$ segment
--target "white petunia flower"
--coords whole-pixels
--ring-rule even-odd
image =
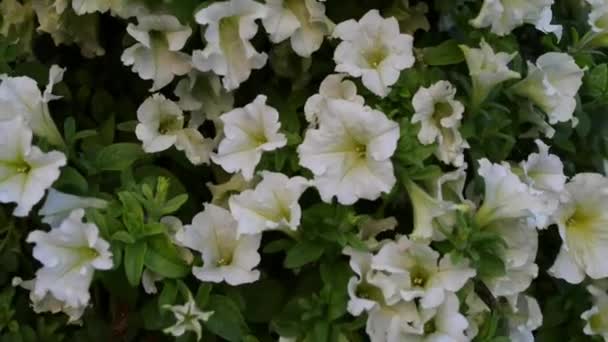
[[[341,99],[364,105],[364,100],[362,96],[357,95],[357,88],[353,81],[348,80],[344,80],[345,75],[341,74],[333,74],[327,76],[320,85],[319,93],[313,95],[306,101],[304,109],[306,119],[312,126],[318,126],[319,116],[322,113],[327,112],[328,101],[332,99]]]
[[[517,79],[521,77],[519,73],[509,69],[508,64],[518,53],[509,54],[504,52],[496,53],[489,44],[482,39],[480,43],[480,48],[473,48],[463,45],[459,46],[464,55],[472,81],[473,88],[472,101],[474,106],[478,106],[483,102],[494,87],[499,84],[510,79]]]
[[[137,138],[143,142],[143,148],[145,152],[152,153],[159,152],[168,149],[176,143],[179,135],[183,129],[184,123],[183,112],[175,102],[167,99],[162,94],[153,94],[144,101],[137,110],[138,124],[135,131]]]
[[[491,27],[491,32],[500,36],[504,36],[510,33],[514,29],[524,24],[532,24],[540,31],[547,33],[553,33],[560,40],[563,29],[561,25],[553,25],[550,23],[552,19],[552,12],[551,7],[555,0],[538,0],[522,1],[500,0],[485,0],[477,17],[471,20],[470,24],[475,27],[480,28]]]
[[[581,317],[586,323],[583,330],[584,333],[591,336],[596,335],[601,335],[604,341],[608,340],[608,295],[605,290],[597,287],[593,285],[589,285],[587,288],[590,293],[593,297],[592,300],[593,306],[588,310],[582,313]]]
[[[238,235],[237,228],[238,224],[227,210],[212,204],[205,204],[205,210],[199,213],[194,217],[191,225],[187,225],[176,234],[176,240],[182,245],[202,253],[203,267],[193,267],[193,275],[203,281],[220,283],[224,281],[231,285],[236,285],[254,282],[259,279],[260,271],[252,269],[260,263],[260,256],[257,251],[261,241],[261,234],[253,235]]]
[[[443,183],[447,178],[440,178],[437,193],[430,193],[421,186],[410,180],[405,183],[406,189],[412,205],[414,218],[414,229],[410,235],[413,239],[422,240],[427,240],[431,239],[436,241],[445,239],[445,233],[449,233],[455,222],[455,211],[458,210],[464,211],[469,209],[469,205],[443,200],[442,191]],[[465,170],[463,169],[455,171],[459,174]],[[454,176],[450,173],[443,175],[449,177]]]
[[[50,114],[49,110],[48,103],[62,97],[52,94],[53,86],[62,81],[65,70],[56,65],[52,65],[49,71],[49,81],[43,93],[41,93],[35,81],[28,77],[9,77],[4,74],[0,75],[0,120],[10,120],[16,117],[21,117],[36,135],[44,138],[52,144],[60,146],[64,144],[63,139],[56,126]]]
[[[325,14],[325,6],[315,0],[266,0],[266,4],[268,13],[262,20],[264,27],[270,36],[270,40],[274,43],[279,43],[290,38],[292,48],[300,57],[308,57],[320,48],[323,42],[324,36],[330,34],[333,29],[334,25]]]
[[[540,140],[534,140],[538,147],[539,152],[530,154],[527,160],[520,163],[523,173],[523,179],[530,187],[541,192],[541,195],[545,204],[545,208],[544,212],[540,211],[534,219],[535,225],[539,228],[545,228],[552,223],[550,217],[558,207],[559,203],[560,195],[564,189],[567,178],[564,174],[562,160],[557,156],[549,153],[549,147]]]
[[[361,220],[358,224],[358,230],[359,228],[358,236],[367,246],[370,250],[374,251],[380,248],[383,242],[376,239],[376,236],[385,231],[390,231],[395,230],[398,224],[397,219],[393,216],[380,219],[375,219],[370,217],[366,217]]]
[[[404,182],[412,205],[414,218],[414,229],[410,236],[411,238],[421,240],[427,240],[431,239],[437,241],[445,240],[445,234],[449,234],[456,224],[457,216],[457,211],[465,212],[470,210],[475,207],[473,203],[463,198],[463,192],[466,179],[466,165],[456,170],[428,180],[423,184],[417,184],[411,180]]]
[[[197,128],[202,124],[205,119],[211,120],[215,120],[223,113],[227,112],[233,108],[234,101],[234,97],[232,93],[228,92],[222,87],[221,82],[218,76],[210,73],[202,73],[194,70],[189,73],[187,78],[180,80],[173,93],[179,98],[178,104],[184,111],[195,111],[200,112],[201,120],[190,120],[188,127]]]
[[[267,55],[256,51],[250,41],[257,33],[258,27],[255,20],[263,18],[266,14],[266,6],[251,0],[228,0],[214,3],[202,9],[195,14],[196,23],[207,26],[204,36],[207,44],[204,50],[194,50],[192,61],[194,66],[201,71],[212,71],[218,75],[223,76],[222,80],[224,87],[228,90],[236,89],[240,84],[249,78],[252,69],[260,69],[267,63]]]
[[[362,84],[378,96],[385,97],[390,91],[390,87],[397,82],[401,71],[412,66],[415,61],[413,54],[413,36],[399,33],[399,25],[395,17],[385,18],[381,17],[378,11],[374,9],[366,13],[358,22],[352,19],[338,24],[335,29],[333,35],[342,41],[335,50],[334,57],[337,72],[343,72],[355,77],[362,77]]]
[[[349,279],[347,287],[347,291],[349,295],[349,300],[347,304],[347,310],[354,316],[359,316],[365,311],[369,311],[377,305],[383,302],[383,294],[381,289],[370,282],[372,274],[371,264],[372,258],[372,254],[368,252],[356,250],[350,247],[346,247],[342,253],[350,257],[349,265],[356,275]]]
[[[33,255],[43,266],[36,273],[35,285],[33,290],[36,297],[43,298],[48,294],[58,301],[63,302],[70,308],[77,308],[86,306],[90,300],[89,288],[95,270],[107,270],[113,267],[112,255],[109,243],[100,237],[98,228],[95,224],[82,222],[85,210],[77,209],[70,214],[68,218],[57,227],[52,228],[49,232],[38,230],[31,232],[28,236],[26,242],[35,243],[33,250]]]
[[[214,139],[206,138],[195,128],[185,128],[177,133],[175,145],[176,149],[180,151],[184,151],[187,158],[193,165],[210,164],[210,157],[215,146]]]
[[[158,290],[156,286],[156,282],[160,281],[165,278],[164,277],[148,269],[144,269],[142,273],[141,280],[141,284],[146,294],[155,294],[159,291]]]
[[[145,80],[153,80],[151,91],[159,90],[171,82],[175,75],[183,75],[191,70],[190,56],[178,51],[183,48],[192,31],[188,25],[181,25],[176,17],[169,15],[145,15],[138,18],[138,26],[131,23],[127,26],[127,32],[138,42],[123,52],[121,60],[125,66],[132,66],[133,71],[138,73],[139,77]]]
[[[527,289],[538,274],[538,267],[535,263],[538,247],[538,234],[537,230],[529,226],[527,220],[523,219],[505,219],[496,221],[485,227],[482,230],[494,233],[502,238],[506,244],[506,249],[501,257],[505,265],[505,274],[497,277],[482,279],[494,296],[512,296],[522,292]]]
[[[550,124],[571,121],[576,124],[576,119],[573,115],[576,105],[576,101],[575,97],[582,83],[582,79],[585,71],[579,67],[571,56],[565,53],[549,52],[539,57],[534,65],[528,61],[528,74],[526,78],[512,87],[515,93],[529,99],[536,105],[545,112],[548,117]]]
[[[242,108],[237,108],[220,116],[224,129],[225,136],[219,145],[217,154],[212,154],[211,159],[228,172],[241,172],[246,180],[252,180],[255,169],[265,151],[272,151],[287,145],[287,140],[285,135],[279,132],[281,125],[279,121],[279,112],[266,104],[266,96],[258,95],[254,101]]]
[[[542,313],[538,303],[535,298],[524,294],[520,294],[509,298],[508,297],[511,307],[511,312],[507,317],[509,328],[509,337],[511,342],[535,342],[533,331],[537,329],[542,325],[543,319]]]
[[[204,311],[200,310],[191,294],[189,294],[188,299],[183,305],[171,305],[167,304],[163,306],[163,308],[172,312],[176,321],[173,325],[163,330],[164,333],[177,337],[182,336],[187,331],[193,331],[197,337],[197,341],[201,340],[202,336],[202,329],[201,322],[205,322],[215,313],[212,311]]]
[[[520,164],[524,172],[524,178],[528,184],[536,189],[543,191],[555,193],[561,193],[564,189],[567,178],[564,174],[564,166],[561,160],[558,156],[549,153],[549,147],[540,140],[536,139],[535,142],[538,148],[538,153],[534,153],[530,154],[527,160]]]
[[[263,180],[252,190],[246,190],[237,195],[231,196],[229,200],[230,211],[238,223],[238,234],[257,234],[267,230],[282,229],[297,230],[301,217],[301,208],[298,202],[299,198],[309,185],[309,181],[302,177],[289,178],[281,173],[264,171],[261,173]]]
[[[414,302],[406,302],[402,301],[395,304],[378,306],[374,307],[368,314],[368,318],[366,324],[366,331],[371,342],[393,342],[410,341],[405,338],[409,335],[405,332],[403,327],[415,321],[419,320],[419,316],[418,311]]]
[[[554,264],[549,271],[553,276],[564,279],[570,283],[577,284],[584,280],[585,275],[595,279],[608,277],[608,265],[605,261],[608,256],[608,213],[605,208],[608,200],[608,179],[602,175],[593,173],[582,173],[575,176],[565,187],[565,194],[567,198],[560,206],[554,216],[559,228],[560,235],[563,241],[562,246]]]
[[[443,162],[447,164],[452,164],[458,167],[464,165],[464,149],[469,147],[468,143],[461,136],[459,129],[464,111],[464,107],[461,102],[454,99],[456,90],[449,81],[440,81],[427,88],[421,86],[413,97],[412,102],[415,112],[411,119],[412,123],[416,123],[420,122],[421,128],[418,134],[418,140],[423,144],[427,145],[437,142],[438,146],[435,155]]]
[[[481,206],[477,212],[475,218],[479,226],[483,227],[494,221],[499,221],[504,219],[527,218],[532,217],[537,213],[544,212],[545,206],[539,191],[532,189],[526,184],[521,181],[519,177],[512,172],[508,164],[494,164],[484,158],[479,161],[479,166],[478,173],[484,180],[485,187],[484,198]]]
[[[122,10],[125,5],[126,0],[72,0],[72,7],[74,11],[78,15],[83,15],[89,13],[99,12],[103,13],[109,10],[119,11]]]
[[[219,184],[212,184],[211,182],[207,182],[206,185],[211,193],[212,197],[211,203],[223,207],[228,208],[228,201],[231,196],[236,193],[239,193],[252,187],[252,181],[246,181],[241,173],[236,173],[227,181],[223,183]]]
[[[83,197],[61,192],[50,187],[45,202],[38,212],[38,215],[43,216],[42,222],[46,223],[53,227],[59,225],[63,220],[67,218],[72,211],[76,209],[95,208],[105,208],[109,202],[101,199],[90,197]]]
[[[414,326],[408,326],[404,329],[409,332],[404,335],[402,341],[423,342],[447,341],[452,342],[465,342],[469,340],[464,333],[468,326],[468,322],[465,316],[459,312],[460,304],[458,298],[454,293],[448,292],[443,302],[437,308],[427,309],[420,309],[420,322],[415,322]]]
[[[447,292],[455,292],[461,289],[467,280],[475,276],[476,271],[467,266],[465,261],[459,264],[453,264],[451,255],[446,255],[439,260],[439,254],[426,244],[409,240],[406,236],[402,236],[397,242],[386,242],[372,259],[372,268],[391,274],[404,274],[409,276],[409,280],[399,283],[399,292],[403,300],[410,301],[420,297],[419,305],[423,308],[434,308],[442,304]]]
[[[77,306],[72,306],[65,301],[61,301],[54,297],[51,292],[46,292],[42,294],[37,294],[34,290],[36,287],[37,278],[25,281],[18,277],[12,278],[12,286],[19,286],[31,292],[29,296],[31,302],[33,311],[36,313],[44,313],[49,312],[54,314],[62,312],[68,315],[68,324],[77,322],[82,316],[87,307],[87,304],[77,304]]]
[[[23,217],[28,215],[34,205],[41,200],[45,192],[60,176],[60,168],[66,164],[66,158],[63,153],[56,151],[44,153],[36,146],[32,146],[32,131],[24,123],[21,117],[17,117],[9,121],[0,121],[0,203],[17,203],[12,215]]]
[[[591,27],[593,32],[598,33],[605,33],[608,29],[608,3],[603,0],[585,0],[591,6],[591,10],[588,17],[588,23]]]
[[[318,129],[308,129],[303,142],[297,149],[301,165],[311,170],[315,177],[314,181],[323,201],[329,203],[335,195],[341,204],[353,204],[359,199],[377,200],[381,193],[388,193],[396,182],[390,157],[395,153],[399,132],[399,125],[387,118],[383,113],[353,102],[342,100],[332,100],[327,102],[327,113],[320,114],[323,118]]]

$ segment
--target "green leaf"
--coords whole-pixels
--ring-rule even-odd
[[[429,47],[422,49],[422,61],[428,65],[435,66],[440,66],[447,65],[456,64],[460,63],[464,61],[464,55],[460,49],[457,42],[454,40],[447,40],[436,46]]]
[[[167,236],[163,235],[161,236],[155,236],[148,239],[148,249],[146,253],[144,262],[146,267],[155,272],[167,278],[180,278],[185,276],[190,273],[190,268],[181,258],[175,246],[171,242]]]
[[[247,334],[248,328],[242,315],[237,305],[228,296],[215,295],[210,296],[208,305],[206,309],[214,312],[214,313],[207,322],[206,325],[209,330],[215,334],[231,342],[238,342],[242,340],[243,336]]]
[[[143,157],[145,153],[139,144],[129,143],[116,143],[102,148],[99,152],[96,159],[96,165],[99,170],[106,171],[121,171],[130,167],[134,162]]]
[[[178,288],[175,283],[175,281],[163,281],[163,288],[160,294],[158,299],[158,303],[159,309],[162,309],[164,305],[170,305],[175,303],[177,296],[178,292]]]
[[[122,220],[125,226],[129,232],[134,238],[139,239],[143,233],[144,217],[144,212],[142,206],[136,198],[133,193],[129,192],[120,192],[118,195],[119,199],[123,206],[122,211]]]
[[[127,244],[132,244],[136,242],[136,240],[126,231],[119,231],[115,233],[114,233],[111,238],[112,240],[119,241],[123,242]]]
[[[166,233],[167,229],[165,225],[161,223],[157,222],[152,222],[154,223],[149,223],[145,225],[142,232],[141,237],[147,237]]]
[[[162,215],[167,215],[176,212],[188,199],[188,195],[186,194],[181,194],[166,201],[162,209]]]
[[[79,171],[72,167],[67,166],[62,168],[60,177],[54,184],[55,188],[69,193],[80,194],[86,194],[88,190],[88,183],[85,177],[81,175]]]
[[[133,286],[139,286],[141,279],[147,247],[145,242],[142,241],[134,244],[125,245],[125,249],[124,262],[125,270],[128,282]]]
[[[306,240],[298,242],[293,248],[291,248],[288,252],[284,261],[284,266],[288,268],[297,268],[317,260],[321,257],[324,252],[324,245],[319,243],[318,241],[309,241]]]
[[[213,285],[210,283],[202,283],[199,287],[196,294],[195,299],[196,304],[201,308],[203,308],[207,305]]]

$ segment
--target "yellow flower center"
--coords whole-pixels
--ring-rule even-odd
[[[426,271],[420,268],[416,268],[411,271],[411,281],[413,286],[420,287],[424,287],[428,279],[428,275]]]
[[[227,266],[227,265],[231,264],[232,261],[230,257],[221,257],[217,259],[215,263],[217,267]]]
[[[580,208],[576,208],[571,216],[566,220],[566,224],[567,228],[570,232],[575,232],[584,234],[588,233],[593,224],[595,216],[591,213]]]
[[[24,174],[29,173],[30,169],[31,171],[31,166],[28,164],[24,162],[23,163],[17,166],[16,168],[16,172]]]
[[[367,146],[365,144],[357,143],[356,142],[354,149],[355,152],[359,158],[364,158],[366,155],[367,150]]]
[[[383,47],[377,47],[364,53],[365,58],[368,63],[372,68],[376,68],[385,60],[388,55],[387,49]]]

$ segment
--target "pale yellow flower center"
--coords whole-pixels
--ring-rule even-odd
[[[382,47],[377,47],[371,50],[366,51],[364,54],[365,58],[368,63],[372,68],[376,68],[385,60],[388,55],[388,53],[387,49],[381,46]]]

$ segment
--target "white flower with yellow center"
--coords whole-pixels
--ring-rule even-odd
[[[200,341],[202,337],[202,329],[201,322],[205,322],[213,315],[214,311],[202,311],[197,305],[191,294],[189,294],[186,302],[182,305],[164,305],[163,308],[172,312],[176,321],[173,325],[163,330],[164,333],[177,337],[182,336],[187,331],[193,331],[197,337],[197,341]]]
[[[351,19],[338,24],[335,28],[333,35],[343,41],[335,49],[334,58],[337,72],[343,72],[355,77],[361,77],[363,85],[375,94],[382,97],[387,96],[390,91],[390,87],[397,82],[401,71],[412,66],[415,61],[413,54],[413,36],[406,34],[400,34],[398,21],[393,17],[384,19],[376,9],[368,11],[359,21]]]
[[[298,202],[299,198],[309,185],[309,181],[302,177],[288,178],[285,174],[262,171],[262,181],[252,190],[246,190],[237,195],[231,196],[229,200],[230,211],[238,223],[239,234],[257,234],[267,230],[282,229],[297,230],[301,217],[301,208]]]
[[[90,223],[83,223],[84,210],[79,209],[74,211],[57,227],[52,228],[49,232],[38,230],[31,232],[27,238],[27,242],[34,243],[33,255],[43,266],[36,273],[35,285],[33,291],[38,298],[42,298],[49,294],[56,300],[66,303],[68,307],[75,308],[86,306],[90,298],[89,289],[95,270],[108,270],[113,266],[112,255],[109,243],[99,236],[99,231],[97,225]]]
[[[432,144],[436,142],[438,145],[435,155],[443,162],[447,164],[452,164],[458,167],[463,165],[464,161],[464,149],[469,147],[468,143],[462,137],[459,131],[464,111],[464,107],[461,102],[455,100],[456,90],[449,81],[440,81],[428,87],[420,87],[413,97],[412,102],[415,112],[411,119],[412,123],[416,123],[420,122],[421,126],[418,136],[418,140],[425,145]]]
[[[608,340],[608,295],[604,289],[597,287],[593,285],[589,285],[587,288],[592,297],[593,306],[588,310],[582,313],[581,317],[586,323],[583,330],[586,335],[600,335],[605,341]]]
[[[473,90],[472,98],[473,102],[473,106],[479,106],[486,98],[495,86],[510,79],[517,79],[521,77],[519,73],[509,69],[508,64],[518,53],[509,54],[504,52],[496,53],[489,44],[482,39],[480,43],[480,48],[471,48],[462,44],[459,48],[463,51],[470,75],[472,80]]]
[[[270,36],[270,40],[274,43],[279,43],[289,38],[293,49],[299,56],[308,57],[320,48],[325,36],[331,33],[334,25],[325,15],[325,6],[316,0],[266,0],[266,4],[268,13],[262,20],[264,27]]]
[[[228,172],[241,172],[246,180],[251,180],[257,165],[261,159],[263,152],[272,151],[284,146],[288,143],[285,135],[279,132],[281,125],[279,121],[279,114],[276,109],[266,104],[266,96],[258,95],[254,101],[242,108],[237,108],[220,116],[222,122],[225,137],[220,141],[217,154],[212,154],[211,159]]]
[[[353,81],[348,80],[344,80],[345,75],[341,74],[333,74],[327,76],[322,82],[319,89],[319,93],[313,95],[306,101],[304,109],[306,119],[311,125],[316,126],[318,125],[319,117],[320,113],[327,112],[327,104],[330,99],[341,99],[364,105],[364,100],[362,96],[357,95],[357,88]]]
[[[20,116],[8,121],[0,121],[0,203],[17,203],[12,215],[23,217],[28,215],[34,205],[40,201],[47,190],[60,177],[60,168],[66,164],[66,158],[63,153],[56,151],[44,153],[36,146],[32,146],[32,132]]]
[[[401,282],[398,286],[400,295],[404,301],[411,301],[419,297],[421,308],[434,308],[442,304],[447,292],[455,292],[461,289],[468,280],[476,275],[476,271],[468,266],[465,261],[455,265],[450,254],[442,257],[427,244],[409,240],[406,236],[402,236],[397,242],[386,242],[372,259],[372,268],[390,274],[403,274],[408,275],[409,281]]]
[[[252,0],[231,0],[227,1],[216,2],[202,9],[195,14],[196,23],[207,26],[204,35],[207,44],[204,50],[194,50],[192,61],[194,66],[201,71],[213,71],[216,75],[223,76],[222,83],[227,90],[235,89],[250,76],[252,69],[260,69],[267,63],[267,55],[256,51],[250,41],[257,33],[258,27],[254,20],[264,18],[267,10],[265,6]]]
[[[593,32],[600,33],[605,33],[608,29],[608,2],[604,0],[585,0],[591,6],[591,10],[588,17],[588,24],[592,27]]]
[[[260,272],[254,269],[259,263],[261,258],[257,251],[261,241],[261,234],[253,235],[239,235],[237,229],[238,224],[228,210],[211,204],[205,204],[205,210],[199,213],[194,217],[191,225],[187,225],[175,235],[176,240],[182,245],[202,253],[203,267],[193,267],[192,272],[194,276],[203,281],[220,283],[224,281],[231,285],[236,285],[254,282],[259,279]]]
[[[575,284],[579,283],[584,280],[585,274],[594,279],[608,277],[608,265],[605,261],[608,256],[608,213],[605,208],[608,200],[608,179],[601,174],[589,173],[582,173],[577,175],[564,187],[567,198],[560,206],[554,216],[559,228],[559,232],[563,242],[560,251],[554,264],[548,271],[554,276]]]
[[[516,94],[528,98],[548,116],[549,124],[553,125],[559,122],[566,122],[571,121],[576,124],[576,119],[573,115],[576,105],[576,101],[575,97],[582,83],[582,79],[585,71],[579,67],[571,56],[565,53],[550,52],[544,54],[538,58],[535,65],[528,61],[528,74],[526,78],[515,85],[512,88]]]
[[[154,94],[144,101],[137,110],[138,124],[135,131],[137,138],[143,142],[143,148],[145,152],[152,153],[159,152],[167,149],[174,145],[177,141],[179,133],[182,131],[184,124],[183,112],[175,102],[167,99],[162,94]]]
[[[10,120],[16,117],[21,117],[36,135],[44,138],[53,145],[60,146],[64,144],[63,139],[56,126],[50,114],[48,103],[53,100],[59,99],[61,97],[52,94],[53,86],[62,81],[65,70],[53,64],[49,71],[49,81],[43,93],[41,93],[35,81],[28,77],[9,77],[4,74],[0,74],[0,121],[5,120]]]
[[[396,182],[390,157],[395,153],[400,128],[397,123],[387,118],[383,113],[353,102],[342,100],[330,100],[327,105],[327,113],[322,113],[319,127],[315,129],[308,128],[303,143],[297,148],[301,165],[311,170],[315,176],[314,181],[323,201],[328,202],[335,196],[341,204],[354,204],[359,198],[372,200],[377,199],[383,192],[388,193]]]
[[[161,89],[172,81],[175,75],[183,75],[191,70],[190,56],[179,51],[183,48],[192,31],[188,25],[181,25],[176,17],[168,15],[147,15],[139,17],[137,26],[131,23],[127,26],[127,32],[138,42],[123,52],[121,60],[125,66],[132,66],[133,71],[138,73],[139,77],[145,80],[153,80],[153,85],[150,91],[155,91]]]
[[[491,32],[500,36],[504,36],[510,33],[514,29],[524,24],[532,24],[540,31],[547,33],[553,33],[560,40],[563,29],[561,25],[553,25],[550,23],[552,19],[552,12],[551,7],[555,0],[532,0],[528,1],[516,0],[484,0],[483,4],[477,17],[471,20],[470,24],[475,27],[480,28],[491,27]]]

